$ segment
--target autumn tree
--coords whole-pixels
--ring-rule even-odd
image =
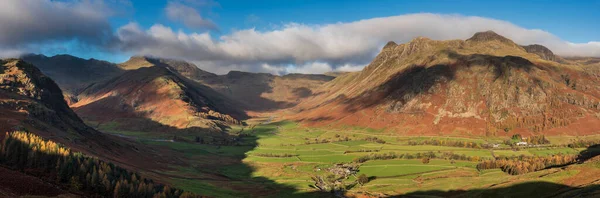
[[[358,177],[357,182],[358,180],[358,182],[361,186],[369,182],[369,180],[368,176],[364,174],[360,174]]]

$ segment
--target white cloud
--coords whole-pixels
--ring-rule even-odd
[[[479,17],[422,13],[362,20],[353,22],[318,25],[310,25],[291,23],[280,28],[269,31],[258,31],[254,29],[239,30],[215,39],[208,33],[194,33],[188,34],[157,24],[144,31],[132,23],[119,29],[117,35],[124,46],[121,50],[136,52],[142,54],[184,59],[194,61],[202,68],[215,71],[215,67],[242,68],[247,71],[270,72],[295,72],[320,73],[327,70],[325,65],[334,70],[356,70],[367,64],[379,51],[382,46],[389,41],[406,42],[418,36],[423,36],[438,40],[457,39],[465,39],[480,31],[492,30],[511,39],[520,44],[543,44],[559,55],[600,56],[600,46],[598,42],[580,43],[569,43],[543,30],[523,28],[505,21]],[[291,65],[295,65],[295,69],[287,69]]]
[[[65,40],[77,39],[87,43],[98,44],[109,42],[113,35],[112,30],[107,20],[108,17],[114,14],[103,1],[77,1],[71,2],[43,0],[3,0],[0,9],[0,44],[8,50],[17,50],[25,47],[29,44],[38,44],[43,42]]]
[[[166,15],[170,20],[183,23],[186,27],[197,29],[216,29],[216,25],[211,21],[203,18],[200,14],[195,8],[185,5],[181,3],[171,1],[167,5],[165,9]]]
[[[206,70],[218,73],[225,73],[231,70],[277,73],[301,72],[306,73],[321,73],[325,71],[356,71],[371,61],[385,43],[389,41],[404,43],[418,36],[423,36],[438,40],[457,39],[465,39],[480,31],[492,30],[511,39],[520,44],[541,44],[546,46],[557,54],[568,56],[593,56],[600,57],[600,42],[574,43],[563,40],[546,31],[535,29],[527,29],[505,21],[471,16],[432,14],[428,13],[412,14],[368,19],[345,23],[323,24],[314,25],[291,23],[265,31],[253,29],[238,30],[216,38],[208,32],[198,33],[186,33],[161,24],[156,24],[147,29],[143,29],[135,23],[131,23],[112,31],[108,21],[115,11],[107,7],[108,1],[99,1],[4,0],[0,9],[0,55],[5,56],[38,48],[45,43],[58,43],[75,40],[96,49],[103,48],[108,52],[147,55],[188,60]],[[201,17],[197,10],[185,5],[198,6],[216,6],[213,0],[174,0],[169,2],[165,10],[170,18],[181,22],[189,26],[209,28],[212,23]],[[124,0],[113,0],[119,2]]]

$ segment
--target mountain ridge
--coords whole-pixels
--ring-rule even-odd
[[[460,40],[438,41],[420,37],[394,47],[384,47],[374,60],[360,72],[343,75],[324,85],[317,90],[320,94],[309,98],[298,105],[290,118],[301,121],[309,125],[350,125],[377,128],[384,128],[408,135],[444,135],[452,133],[462,136],[467,134],[489,136],[500,135],[548,133],[556,134],[563,127],[569,127],[575,130],[567,134],[589,134],[598,129],[589,125],[600,121],[597,112],[600,105],[600,88],[591,85],[600,85],[600,81],[587,73],[582,73],[578,66],[545,60],[539,54],[527,52],[524,48],[503,37],[489,31],[477,34],[465,41]],[[584,122],[587,127],[577,127]]]

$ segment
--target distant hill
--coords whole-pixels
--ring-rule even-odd
[[[447,135],[451,134],[463,136],[505,136],[517,133],[526,135],[537,134],[561,134],[576,135],[595,134],[600,128],[600,78],[590,67],[577,62],[595,62],[591,59],[573,61],[560,58],[542,45],[520,46],[508,39],[491,31],[477,33],[468,40],[437,41],[421,37],[404,44],[388,43],[374,60],[360,72],[344,74],[314,91],[320,93],[305,100],[295,108],[290,117],[310,125],[327,126],[357,126],[388,130],[407,135]]]
[[[133,70],[145,67],[150,67],[155,66],[168,68],[190,79],[198,79],[217,76],[217,75],[200,69],[195,65],[191,63],[179,60],[169,59],[154,58],[150,57],[138,56],[133,56],[127,61],[117,65],[121,68],[125,70]]]
[[[228,96],[244,104],[246,110],[253,112],[270,112],[282,109],[289,108],[294,106],[304,99],[315,94],[314,89],[335,78],[327,75],[311,74],[288,74],[283,76],[279,76],[265,73],[255,73],[236,71],[232,71],[227,74],[198,80],[218,91],[224,95]]]
[[[76,96],[80,90],[93,83],[111,78],[124,72],[124,71],[115,64],[105,61],[93,59],[84,59],[69,55],[58,55],[49,57],[39,54],[29,54],[21,57],[21,59],[34,65],[39,68],[42,72],[56,81],[67,97],[66,98],[69,103],[76,101]]]
[[[268,112],[294,106],[303,99],[313,94],[313,89],[335,78],[334,76],[317,74],[291,74],[280,76],[264,73],[256,73],[236,71],[232,71],[225,75],[217,75],[200,69],[195,65],[188,62],[177,60],[156,58],[139,56],[135,56],[123,63],[119,64],[119,67],[125,70],[131,70],[146,67],[150,67],[154,66],[167,68],[187,78],[212,88],[222,94],[235,100],[243,105],[241,109],[252,112]]]
[[[241,120],[247,118],[245,113],[239,109],[237,103],[221,95],[212,89],[186,78],[168,67],[158,66],[140,67],[133,70],[129,70],[118,77],[96,84],[85,89],[78,95],[79,101],[71,106],[78,114],[88,121],[102,125],[111,125],[120,130],[147,131],[154,131],[162,129],[181,129],[192,128],[210,131],[223,131],[229,124],[237,125],[241,124]]]

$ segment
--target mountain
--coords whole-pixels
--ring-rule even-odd
[[[313,94],[313,90],[323,84],[335,78],[336,76],[315,74],[291,74],[280,76],[264,73],[255,73],[236,71],[232,71],[225,75],[217,75],[200,69],[195,65],[186,61],[138,56],[134,56],[124,63],[118,65],[125,70],[131,70],[146,67],[150,67],[154,66],[167,68],[187,78],[207,86],[226,96],[243,104],[240,108],[250,112],[269,112],[284,108],[288,108],[294,106],[303,99]]]
[[[491,31],[477,33],[467,40],[437,41],[421,37],[404,44],[388,43],[371,63],[360,72],[344,74],[318,88],[315,92],[320,94],[308,98],[291,111],[289,118],[302,121],[308,125],[339,127],[346,126],[355,126],[375,128],[406,135],[506,136],[518,133],[523,135],[542,134],[563,135],[580,135],[593,134],[600,130],[600,79],[596,73],[587,71],[585,67],[572,61],[556,62],[560,58],[541,45],[521,46],[506,38]]]
[[[294,106],[304,99],[314,94],[314,89],[335,78],[327,75],[311,74],[288,74],[283,76],[279,76],[265,73],[253,73],[237,71],[232,71],[225,75],[202,79],[198,80],[211,87],[221,93],[243,103],[246,110],[250,112],[261,113],[267,113],[282,109],[289,108]]]
[[[98,134],[98,132],[85,125],[82,121],[69,107],[65,101],[61,90],[54,81],[44,74],[34,66],[19,59],[9,59],[1,61],[0,80],[0,113],[2,125],[1,131],[9,131],[17,129],[25,129],[31,131],[38,131],[54,136],[71,137],[80,138],[85,136]]]
[[[190,80],[174,71],[170,67],[156,66],[148,66],[130,70],[121,75],[109,80],[95,84],[85,89],[78,95],[79,101],[71,106],[76,112],[86,120],[96,124],[96,127],[115,126],[110,129],[121,130],[144,131],[181,130],[179,129],[196,130],[222,131],[230,124],[236,125],[241,124],[240,120],[247,118],[245,113],[237,108],[237,103],[221,95],[210,88]]]
[[[132,143],[116,137],[106,135],[86,125],[82,120],[67,104],[63,97],[62,91],[54,81],[34,66],[19,59],[0,60],[0,130],[3,137],[6,132],[19,131],[27,131],[37,135],[63,144],[75,150],[113,161],[119,161],[136,158],[141,159],[145,157],[136,153]]]
[[[124,72],[115,64],[105,61],[93,59],[84,59],[69,55],[58,55],[49,57],[39,54],[29,54],[21,57],[21,59],[36,66],[45,74],[56,81],[56,82],[65,94],[68,102],[71,103],[76,101],[76,96],[80,90],[95,82],[106,80]]]
[[[542,45],[537,44],[533,44],[533,45],[522,46],[527,52],[532,53],[539,55],[542,59],[550,61],[560,61],[560,58],[557,56],[550,50],[544,46]]]
[[[125,181],[122,177],[130,177],[135,174],[123,168],[124,167],[136,170],[140,168],[166,168],[167,161],[172,164],[176,158],[168,156],[159,156],[152,152],[139,152],[151,150],[148,146],[119,137],[104,134],[86,125],[69,107],[63,97],[63,93],[56,83],[33,65],[19,59],[0,60],[0,132],[1,141],[0,174],[4,177],[13,179],[0,182],[0,195],[9,197],[28,196],[59,196],[76,197],[82,195],[89,197],[89,193],[100,194],[92,191],[88,188],[84,189],[78,187],[90,180],[92,172],[96,177],[94,186],[98,186],[101,177],[108,192],[102,190],[102,193],[112,195],[112,189],[119,188],[118,179]],[[161,192],[172,193],[171,189],[161,190],[165,186],[149,180],[142,180],[144,184],[152,188],[153,193]],[[78,184],[67,187],[64,183]],[[175,191],[176,195],[182,191]]]
[[[199,69],[196,65],[185,61],[170,59],[165,59],[148,57],[140,56],[133,56],[127,61],[118,65],[121,69],[128,70],[133,70],[145,67],[150,67],[155,66],[168,68],[190,79],[199,79],[203,78],[214,77],[218,75]]]

